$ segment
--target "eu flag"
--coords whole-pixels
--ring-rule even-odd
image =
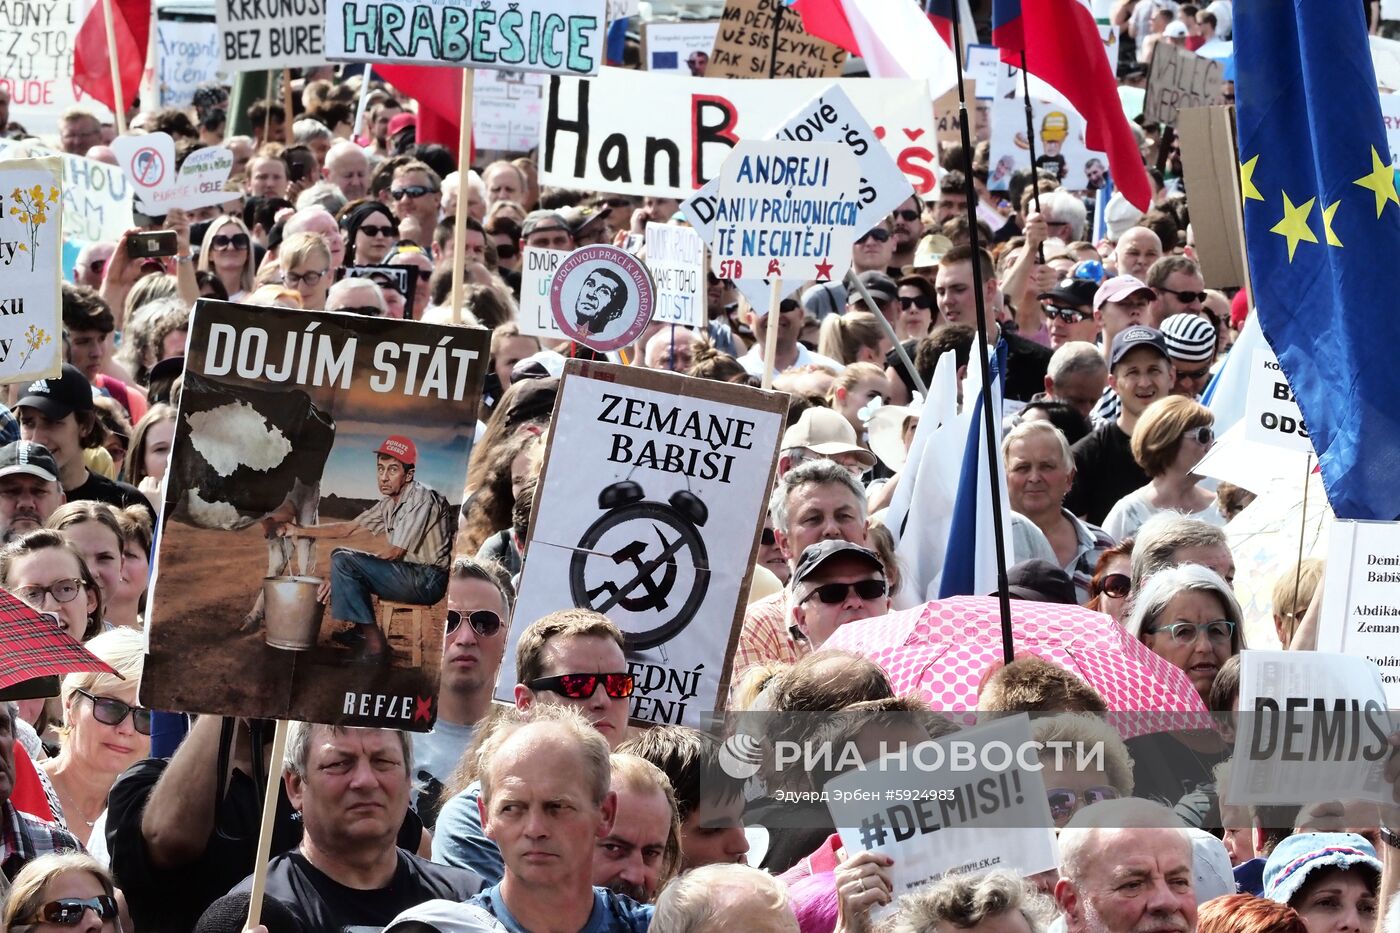
[[[1259,321],[1293,388],[1319,460],[1331,505],[1338,518],[1391,521],[1400,517],[1400,343],[1400,202],[1379,104],[1362,4],[1313,0],[1250,0],[1235,5],[1236,94],[1247,253]]]

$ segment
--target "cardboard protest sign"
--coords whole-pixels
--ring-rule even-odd
[[[654,285],[647,267],[625,250],[607,245],[589,245],[568,253],[556,270],[550,288],[550,307],[556,326],[570,338],[600,352],[614,351],[635,342],[650,321],[655,310]]]
[[[656,75],[647,77],[647,106],[638,108],[636,72],[605,67],[595,79],[554,78],[549,81],[539,160],[542,184],[600,190],[640,196],[686,198],[716,177],[729,151],[739,140],[767,138],[809,103],[818,109],[797,119],[808,124],[799,141],[842,141],[846,122],[822,119],[818,99],[839,89],[851,104],[839,117],[856,116],[873,134],[853,131],[852,148],[881,145],[914,190],[923,195],[935,189],[936,148],[926,81],[883,79],[753,81]]]
[[[1387,739],[1392,729],[1379,667],[1365,658],[1330,653],[1247,650],[1240,653],[1240,689],[1233,758],[1225,803],[1234,804],[1300,804],[1337,800],[1352,800],[1391,804],[1391,785],[1383,777],[1390,750]]]
[[[63,360],[62,294],[61,290],[62,226],[61,162],[55,158],[0,162],[0,361],[0,384],[58,376]]]
[[[1334,520],[1328,537],[1323,604],[1318,636],[1318,648],[1365,659],[1378,667],[1389,708],[1400,708],[1400,616],[1400,524]]]
[[[1219,103],[1224,67],[1221,61],[1206,58],[1180,47],[1159,42],[1154,46],[1148,79],[1143,115],[1146,123],[1175,124],[1179,110],[1190,107],[1201,107]]]
[[[76,88],[72,80],[74,72],[72,47],[78,21],[75,0],[9,0],[0,4],[0,74],[0,87],[10,94],[10,120],[23,125],[29,134],[57,141],[59,116],[67,109],[78,104],[106,123],[113,119],[110,110]]]
[[[448,0],[409,7],[396,0],[326,0],[326,51],[332,60],[480,67],[582,76],[596,74],[605,60],[605,0],[512,0],[506,9],[493,8],[490,0]]]
[[[784,394],[631,367],[574,360],[568,363],[557,401],[536,500],[514,618],[497,687],[497,699],[512,700],[516,643],[530,622],[556,610],[578,607],[602,612],[624,632],[629,670],[637,680],[630,713],[634,723],[700,725],[725,695],[761,526],[760,516],[772,481],[787,402]]]
[[[153,572],[153,597],[141,700],[155,709],[425,730],[432,726],[445,617],[445,591],[461,496],[489,354],[489,331],[392,319],[200,301],[191,323],[175,437],[166,479],[162,534]],[[388,658],[357,663],[351,658],[387,642]],[[329,605],[318,603],[318,588],[329,585]]]
[[[1228,106],[1186,108],[1179,111],[1176,125],[1186,185],[1191,189],[1193,229],[1196,240],[1196,256],[1207,288],[1227,288],[1245,285],[1246,277],[1240,176],[1232,113]]]
[[[803,27],[801,15],[782,0],[726,0],[708,69],[700,74],[721,78],[806,78],[839,77],[846,57],[845,51],[836,45],[811,35]]]
[[[220,37],[220,55],[224,68],[229,72],[312,67],[326,64],[324,33],[327,13],[323,0],[307,0],[295,4],[265,0],[214,0],[215,15]]]
[[[475,74],[473,89],[473,146],[477,151],[496,150],[508,152],[529,152],[537,145],[542,117],[541,91],[544,81],[543,76],[527,73],[480,69]]]
[[[741,141],[722,167],[711,225],[711,267],[717,276],[734,280],[785,278],[796,281],[841,279],[848,268],[857,231],[860,169],[855,156],[842,144]]]
[[[517,321],[522,336],[537,336],[543,340],[566,341],[570,339],[555,321],[551,301],[551,289],[555,272],[564,259],[569,255],[568,251],[526,247],[522,255],[522,275],[520,309]]]
[[[887,758],[883,767],[871,766],[845,774],[825,784],[824,793],[842,841],[849,854],[872,850],[890,855],[894,862],[891,872],[895,898],[950,872],[1005,870],[1025,876],[1057,867],[1058,853],[1045,785],[1037,762],[1026,768],[1013,752],[1033,746],[1028,717],[1022,714],[960,731],[914,748],[909,755]],[[970,751],[967,767],[953,767],[955,743]]]
[[[155,46],[158,92],[160,107],[191,107],[194,92],[199,86],[216,79],[221,58],[218,26],[214,19],[184,15],[178,20],[165,18],[163,12],[157,15]]]
[[[1246,439],[1307,453],[1313,450],[1301,412],[1277,358],[1270,347],[1264,345],[1256,348],[1250,361],[1250,375],[1245,403]]]
[[[137,207],[148,216],[164,216],[172,208],[191,210],[225,203],[237,194],[226,190],[225,185],[235,162],[233,153],[225,147],[204,147],[189,154],[177,169],[174,141],[167,133],[159,132],[140,135],[123,135],[114,139],[111,147],[137,198]]]
[[[706,76],[719,25],[716,21],[698,22],[646,22],[642,28],[642,59],[644,68],[649,71],[685,74],[696,77]]]
[[[1035,150],[1038,164],[1042,169],[1056,172],[1065,188],[1070,190],[1095,189],[1103,186],[1107,169],[1107,154],[1089,150],[1084,140],[1085,123],[1080,115],[1072,108],[1056,102],[1034,99],[1032,103],[1033,125],[1036,131]],[[989,175],[988,187],[992,190],[1007,190],[1011,173],[1030,164],[1023,98],[999,98],[992,102],[991,115],[990,160],[993,167]]]
[[[654,277],[656,288],[656,309],[654,320],[664,323],[693,327],[704,327],[707,319],[707,285],[704,266],[704,246],[698,232],[689,227],[648,222],[645,231],[646,262]]]
[[[414,302],[416,285],[420,270],[414,266],[384,265],[347,266],[339,270],[339,278],[370,278],[383,289],[391,289],[404,298],[404,309],[402,317],[406,319],[414,319]]]

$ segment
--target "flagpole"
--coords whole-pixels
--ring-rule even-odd
[[[1004,662],[1009,664],[1013,659],[1013,646],[1009,589],[1005,552],[1004,520],[1001,509],[1000,479],[995,460],[999,453],[995,426],[1000,420],[1000,413],[995,409],[987,337],[987,313],[981,267],[981,250],[977,227],[977,198],[970,196],[967,200],[967,215],[972,256],[971,264],[977,321],[977,342],[982,380],[982,407],[987,453],[986,462],[991,494],[991,504],[996,555],[998,595]],[[969,180],[973,177],[973,156],[964,72],[964,50],[958,0],[954,0],[951,19],[954,38],[960,123],[965,175]]]
[[[1034,141],[1035,137],[1033,111],[1029,85],[1026,55],[1024,47],[1020,51],[1020,66],[1023,84],[1024,106],[1027,131],[1027,139],[1030,161],[1032,194],[1036,213],[1041,214],[1041,206],[1036,151]],[[1045,262],[1043,241],[1037,245],[1038,261],[1042,266]]]
[[[102,0],[105,31],[110,63],[111,78],[113,90],[113,108],[116,128],[118,135],[126,135],[125,105],[120,70],[120,60],[116,40],[113,10],[111,0]]]

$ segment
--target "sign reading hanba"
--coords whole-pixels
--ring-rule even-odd
[[[397,0],[328,0],[326,15],[326,50],[332,60],[431,64],[580,76],[596,74],[604,61],[605,0],[513,0],[502,8],[488,0],[441,0],[409,6]]]

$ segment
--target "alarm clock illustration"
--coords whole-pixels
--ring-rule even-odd
[[[570,587],[574,605],[612,616],[622,630],[627,651],[647,650],[672,639],[694,618],[708,590],[710,571],[706,547],[699,529],[708,520],[708,508],[698,496],[687,490],[675,491],[666,502],[647,499],[641,485],[628,479],[607,486],[599,493],[598,506],[605,512],[587,528],[575,549],[570,564]],[[628,614],[635,618],[636,625],[628,625]]]

